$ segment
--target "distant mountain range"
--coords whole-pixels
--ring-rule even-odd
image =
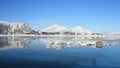
[[[76,33],[74,32],[81,33],[92,33],[92,32],[88,30],[81,27],[82,26],[77,26],[72,28],[68,28],[63,26],[60,26],[56,24],[54,25],[53,25],[49,27],[39,31],[44,32],[71,32]]]
[[[63,34],[70,35],[68,34],[73,35],[75,35],[77,32],[79,36],[81,34],[87,34],[85,33],[90,34],[94,33],[80,26],[76,26],[76,27],[69,28],[62,26],[60,26],[56,24],[51,26],[44,29],[42,29],[38,31],[34,30],[27,25],[28,24],[22,23],[13,23],[2,21],[0,21],[0,35],[23,35],[21,34],[26,35],[32,35],[30,34],[34,35],[49,34],[61,34],[65,35]],[[120,34],[120,32],[116,32],[118,33],[106,33],[109,34]]]
[[[79,26],[72,28],[67,28],[63,26],[60,26],[56,24],[44,29],[37,31],[34,30],[30,28],[27,24],[23,23],[13,23],[2,21],[0,21],[0,34],[5,35],[14,35],[12,34],[16,35],[27,34],[36,34],[37,35],[42,33],[40,32],[43,32],[50,33],[48,32],[53,33],[59,32],[58,33],[64,32],[68,32],[75,33],[75,32],[82,33],[93,33]]]

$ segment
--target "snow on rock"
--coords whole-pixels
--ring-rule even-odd
[[[33,30],[28,26],[24,23],[13,23],[2,21],[0,21],[0,34],[6,34],[10,35],[15,34],[35,34],[37,32]]]
[[[83,33],[92,33],[92,32],[88,30],[83,28],[80,26],[75,26],[77,27],[73,27],[71,30],[72,32]]]
[[[63,26],[60,26],[56,24],[54,25],[53,25],[49,27],[42,30],[40,31],[47,32],[64,32],[69,31],[69,29]]]
[[[39,31],[44,32],[72,32],[76,33],[74,32],[81,33],[92,33],[92,32],[88,30],[83,28],[80,26],[75,27],[71,28],[67,28],[63,26],[60,26],[56,24],[54,25],[53,25],[49,27]]]

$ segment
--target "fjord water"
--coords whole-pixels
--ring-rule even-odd
[[[87,40],[71,38],[60,37],[54,38],[56,37],[0,37],[0,68],[120,68],[120,41],[119,39],[115,40],[96,39],[91,39]],[[97,48],[95,46],[87,45],[78,45],[77,42],[82,41],[83,43],[83,41],[87,43],[87,41],[90,42],[95,41],[97,40],[105,42],[103,43],[105,44],[101,47]],[[51,41],[58,41],[67,42],[71,42],[73,43],[67,44],[54,46],[49,44],[50,42]]]

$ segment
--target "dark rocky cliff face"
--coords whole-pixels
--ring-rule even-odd
[[[8,31],[10,34],[9,30],[11,30],[10,25],[5,23],[5,24],[0,22],[0,34],[8,34]]]

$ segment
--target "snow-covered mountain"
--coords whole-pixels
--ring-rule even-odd
[[[33,30],[27,25],[24,23],[13,23],[2,21],[0,21],[0,34],[5,34],[9,35],[16,34],[36,34],[37,32]]]
[[[81,27],[82,26],[77,26],[72,28],[68,28],[63,26],[60,26],[56,24],[54,25],[53,25],[47,28],[40,30],[42,32],[71,32],[76,33],[74,32],[81,33],[92,33],[92,32],[88,30]]]
[[[81,27],[81,26],[77,26],[72,28],[71,29],[72,32],[83,33],[92,33],[92,32],[88,30]]]
[[[37,31],[32,30],[27,24],[23,23],[14,23],[2,21],[0,21],[0,35],[14,35],[29,34],[35,34],[33,35],[37,34],[35,35],[42,34],[47,34],[51,33],[55,34],[53,33],[60,34],[64,34],[62,35],[67,34],[73,34],[80,33],[78,34],[92,33],[92,32],[88,30],[83,28],[84,27],[78,26],[70,28],[69,28],[62,26],[56,24],[49,27],[41,30],[37,32]],[[46,33],[41,33],[41,32],[45,32]]]
[[[60,26],[56,24],[54,25],[53,25],[47,28],[41,30],[39,31],[48,32],[64,32],[69,31],[69,29],[63,26]]]

